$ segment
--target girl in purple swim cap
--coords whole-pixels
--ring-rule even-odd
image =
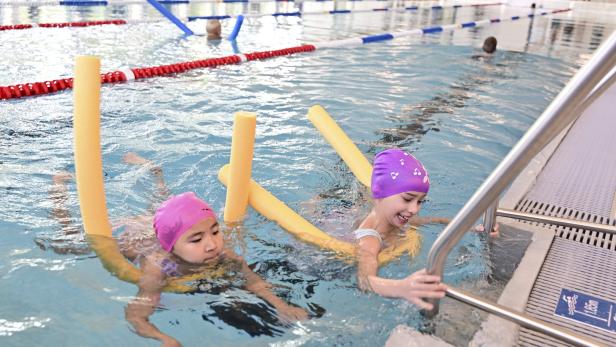
[[[405,226],[409,223],[415,225],[431,223],[449,223],[449,218],[431,217],[418,217],[419,210],[430,188],[430,180],[427,170],[420,161],[410,154],[398,149],[388,149],[377,154],[374,160],[371,182],[371,189],[374,205],[371,211],[354,232],[355,237],[358,243],[358,282],[360,289],[373,292],[385,296],[405,299],[423,309],[431,309],[433,305],[423,300],[425,298],[442,298],[445,294],[446,286],[440,282],[440,277],[427,274],[425,268],[403,279],[388,279],[377,276],[378,266],[378,256],[384,244],[393,243],[399,238],[400,232],[406,232]]]
[[[378,264],[378,256],[384,243],[391,243],[398,238],[405,225],[415,218],[429,190],[430,180],[426,169],[415,157],[399,149],[388,149],[377,154],[374,160],[371,184],[371,189],[374,205],[371,211],[354,232],[355,237],[358,243],[358,283],[361,290],[371,291],[383,296],[405,299],[421,308],[430,309],[432,305],[422,299],[425,298],[442,298],[445,294],[446,286],[440,282],[440,277],[426,274],[425,268],[401,280],[381,278],[377,276]]]

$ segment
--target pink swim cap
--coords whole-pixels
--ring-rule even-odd
[[[209,217],[216,219],[214,212],[208,204],[199,198],[192,192],[187,192],[174,196],[163,202],[156,212],[154,218],[153,226],[160,244],[165,251],[170,252],[177,241],[183,234],[199,221]]]
[[[373,198],[384,198],[392,195],[410,191],[424,193],[428,192],[430,184],[427,171],[420,161],[410,154],[398,149],[388,149],[377,154],[374,160],[373,170],[371,182],[371,189]]]

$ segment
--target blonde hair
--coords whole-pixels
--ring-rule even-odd
[[[206,31],[209,39],[220,39],[221,37],[221,24],[219,20],[217,19],[211,19],[207,21],[206,27]]]

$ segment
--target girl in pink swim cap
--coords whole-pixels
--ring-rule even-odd
[[[149,322],[148,318],[153,312],[158,303],[162,289],[167,283],[166,278],[201,272],[207,267],[218,266],[228,266],[243,274],[245,281],[245,289],[252,292],[269,303],[278,311],[279,317],[283,322],[288,322],[308,319],[308,313],[301,308],[290,305],[278,297],[269,289],[270,285],[253,272],[243,258],[224,246],[223,235],[215,214],[209,205],[190,191],[168,198],[157,210],[154,217],[153,226],[161,249],[145,258],[142,263],[143,277],[139,283],[138,299],[127,306],[126,315],[138,334],[159,339],[164,343],[169,342],[168,337],[159,335],[159,331]],[[144,310],[144,299],[148,299],[147,310]]]
[[[423,309],[431,309],[432,305],[422,299],[429,298],[442,298],[445,294],[446,286],[440,282],[440,277],[427,274],[425,269],[418,271],[403,279],[390,279],[382,278],[377,275],[378,267],[378,256],[384,244],[394,244],[399,238],[401,232],[406,232],[406,224],[420,225],[430,223],[449,223],[449,218],[433,217],[418,217],[419,210],[430,188],[430,180],[427,170],[420,161],[410,154],[398,149],[388,149],[377,154],[374,160],[371,182],[371,191],[374,202],[372,210],[363,220],[354,234],[358,244],[358,284],[361,290],[371,291],[383,296],[405,299]]]
[[[139,290],[136,299],[126,306],[126,317],[139,335],[160,340],[166,346],[180,346],[179,342],[157,329],[149,320],[159,303],[162,290],[173,277],[195,274],[216,269],[226,269],[243,277],[243,287],[269,303],[277,310],[279,319],[285,323],[309,318],[307,312],[301,308],[289,304],[275,295],[270,289],[270,285],[250,269],[246,261],[230,249],[225,247],[223,233],[212,208],[192,191],[171,196],[158,207],[154,215],[152,224],[159,246],[155,247],[145,254],[141,254],[137,259],[143,274],[138,283]],[[129,153],[125,158],[127,162],[145,165],[151,163],[133,153]],[[154,172],[162,176],[161,168],[155,167]]]
[[[164,198],[168,197],[157,209],[154,215],[144,215],[126,218],[113,222],[114,228],[124,227],[124,231],[118,236],[117,244],[126,258],[138,264],[143,274],[138,283],[139,290],[135,299],[127,305],[125,312],[126,318],[139,335],[160,340],[164,346],[181,346],[178,341],[157,329],[149,320],[159,303],[162,291],[171,278],[216,270],[226,270],[234,276],[242,276],[244,289],[255,294],[273,306],[277,311],[279,319],[284,323],[307,319],[308,313],[301,308],[290,305],[278,297],[269,289],[270,285],[251,270],[244,259],[225,246],[222,232],[213,209],[193,192],[187,192],[170,197],[163,178],[162,168],[136,154],[131,152],[123,157],[124,162],[149,168],[155,179],[157,196]],[[55,205],[59,206],[51,213],[62,224],[71,224],[65,221],[68,214],[64,207],[60,208],[67,199],[67,191],[66,182],[73,177],[69,172],[61,172],[53,177],[54,185],[50,191]],[[54,247],[55,252],[89,252],[89,250],[77,250]],[[67,228],[66,233],[74,233],[74,228]],[[151,237],[150,231],[153,226],[155,237]]]

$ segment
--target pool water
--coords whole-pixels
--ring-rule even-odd
[[[322,104],[370,160],[381,149],[397,146],[413,152],[431,172],[432,189],[421,214],[452,217],[604,39],[615,29],[613,18],[573,12],[548,18],[542,17],[347,48],[326,50],[103,87],[101,97],[101,127],[107,203],[111,218],[142,214],[148,209],[154,194],[153,179],[146,169],[122,163],[122,156],[131,150],[161,165],[170,192],[194,191],[222,214],[226,190],[217,179],[217,170],[229,160],[233,112],[250,111],[258,114],[252,178],[319,227],[339,233],[349,228],[368,208],[367,193],[305,116],[310,105]],[[79,233],[65,236],[51,213],[54,206],[49,194],[53,174],[63,170],[73,171],[71,91],[41,97],[2,101],[0,122],[0,284],[0,343],[5,346],[44,344],[48,346],[158,345],[133,333],[124,317],[124,308],[136,293],[136,285],[122,282],[107,272]],[[228,232],[229,241],[282,298],[312,312],[315,318],[289,327],[278,323],[271,308],[255,296],[235,286],[191,294],[164,294],[159,309],[149,318],[158,328],[187,345],[360,346],[382,345],[395,325],[404,324],[435,334],[456,345],[466,345],[480,322],[480,314],[458,303],[444,299],[438,319],[427,322],[412,305],[359,292],[356,288],[355,267],[318,248],[303,244],[251,209],[242,227]],[[234,54],[228,41],[212,43],[201,37],[183,38],[175,28],[164,21],[115,26],[4,31],[0,86],[72,76],[75,55],[100,55],[104,72],[124,67],[145,67]],[[356,36],[529,13],[525,7],[491,6],[401,13],[381,12],[246,20],[236,47],[243,53]],[[484,239],[469,233],[452,253],[445,271],[445,281],[495,300],[505,283],[493,274]],[[105,7],[0,7],[2,24],[129,18],[136,21],[160,16],[144,5],[116,5]],[[293,10],[293,3],[207,4],[172,6],[181,16]],[[424,241],[420,256],[410,260],[407,256],[380,269],[382,277],[401,278],[425,266],[428,249],[444,226],[432,225],[420,229]],[[67,204],[73,225],[81,223],[74,182],[70,182]],[[479,57],[482,40],[491,35],[499,39],[498,51],[491,57]],[[304,11],[327,8],[333,4],[304,2]],[[337,6],[381,7],[388,3],[348,3]],[[223,34],[230,31],[234,21],[223,22]]]

